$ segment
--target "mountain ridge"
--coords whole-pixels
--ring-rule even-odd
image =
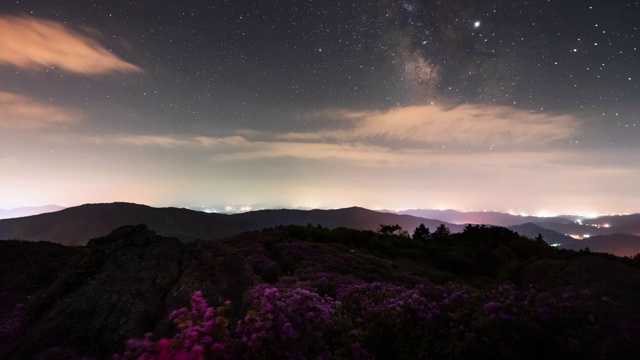
[[[117,202],[115,203],[88,204],[67,208],[61,211],[22,218],[0,220],[0,239],[17,239],[33,241],[48,241],[68,245],[84,245],[88,239],[100,236],[119,226],[144,223],[164,236],[173,236],[187,242],[197,239],[213,240],[245,232],[281,225],[319,225],[332,228],[341,227],[348,227],[361,230],[375,230],[380,224],[397,224],[410,231],[422,223],[434,230],[438,225],[443,224],[455,232],[461,231],[463,226],[430,219],[424,219],[408,215],[386,214],[358,207],[332,210],[263,210],[229,215],[203,212],[182,208],[158,208],[132,203]]]
[[[269,209],[230,214],[211,213],[184,208],[172,207],[159,208],[127,202],[85,204],[58,211],[25,217],[0,220],[0,239],[18,239],[32,241],[48,241],[65,245],[84,245],[89,239],[101,236],[113,229],[121,226],[143,223],[156,230],[159,235],[180,238],[184,243],[198,239],[215,240],[249,231],[256,231],[280,225],[318,225],[330,228],[346,227],[361,230],[377,230],[380,225],[399,225],[410,234],[421,223],[433,231],[442,223],[453,232],[461,232],[466,224],[455,224],[441,219],[426,218],[402,213],[379,212],[356,206],[338,209]],[[634,222],[640,215],[633,215],[591,219],[580,222],[564,218],[535,218],[536,222],[528,222],[508,227],[532,239],[540,233],[548,243],[557,244],[564,248],[577,250],[588,246],[592,251],[601,251],[623,256],[635,256],[634,248],[640,250],[640,221]],[[580,242],[575,238],[591,237],[590,242]],[[504,226],[499,220],[497,224],[482,223],[491,226]],[[514,215],[502,214],[508,219],[513,219]],[[636,236],[632,237],[613,234],[626,234]]]

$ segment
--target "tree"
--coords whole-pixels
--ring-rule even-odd
[[[431,236],[431,238],[437,240],[435,241],[441,242],[445,241],[451,234],[450,230],[443,224],[440,224],[435,231]]]
[[[418,227],[415,228],[413,235],[413,239],[416,240],[422,241],[426,241],[430,239],[431,235],[430,231],[428,227],[425,227],[425,225],[421,223]]]
[[[402,228],[401,226],[397,224],[393,225],[385,225],[381,224],[379,230],[378,228],[378,232],[383,234],[386,235],[390,235],[394,234],[394,232],[402,230]]]

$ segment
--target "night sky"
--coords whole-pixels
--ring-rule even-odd
[[[276,1],[172,1],[10,0],[0,2],[0,208],[53,204],[69,206],[92,202],[128,201],[158,206],[177,206],[212,210],[285,207],[334,208],[356,205],[376,209],[436,208],[466,210],[492,210],[534,214],[640,213],[640,2],[619,0],[391,1],[286,0]]]

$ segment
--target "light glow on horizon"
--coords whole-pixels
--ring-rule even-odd
[[[466,9],[448,1],[435,8],[424,2],[383,2],[374,7],[362,2],[343,3],[317,2],[313,7],[257,2],[218,2],[215,9],[203,2],[103,2],[99,8],[87,2],[51,1],[7,1],[0,3],[0,169],[0,208],[125,201],[159,207],[176,206],[215,212],[241,212],[269,208],[310,208],[331,209],[355,206],[371,209],[426,209],[507,212],[516,216],[594,218],[604,214],[640,212],[640,162],[640,129],[637,125],[637,100],[640,96],[640,67],[628,49],[636,46],[637,19],[626,15],[623,2],[596,0],[599,12],[580,6],[568,9],[559,2],[544,2],[534,7],[480,2]],[[573,20],[540,27],[551,17]],[[272,29],[278,40],[266,42],[264,29]],[[553,32],[554,42],[539,42]],[[597,53],[584,46],[598,42]],[[531,21],[507,21],[522,15]],[[580,29],[580,44],[576,43],[574,29]]]

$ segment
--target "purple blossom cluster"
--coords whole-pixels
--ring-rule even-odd
[[[131,359],[182,359],[186,360],[199,359],[235,359],[276,358],[296,359],[317,358],[333,358],[327,343],[329,331],[338,333],[335,322],[335,314],[340,304],[327,296],[322,297],[316,293],[303,289],[278,288],[265,285],[260,285],[253,288],[253,306],[231,331],[229,321],[223,316],[229,303],[216,309],[209,307],[199,291],[194,294],[191,300],[191,310],[184,308],[174,311],[170,316],[179,331],[172,339],[162,339],[153,342],[151,333],[146,334],[142,339],[128,340],[126,353],[113,357],[120,360]]]
[[[315,286],[308,280],[296,282],[292,276],[275,285],[259,284],[252,289],[252,305],[243,317],[233,324],[224,316],[228,303],[216,309],[209,307],[199,291],[193,295],[190,310],[185,308],[172,312],[171,317],[179,332],[171,339],[154,340],[151,334],[129,341],[125,353],[116,359],[252,359],[259,358],[310,359],[439,358],[462,359],[472,356],[522,357],[533,358],[557,355],[596,357],[612,351],[613,342],[606,339],[624,341],[606,321],[601,321],[611,300],[593,299],[588,292],[553,295],[535,288],[519,289],[504,285],[490,290],[479,290],[466,285],[454,284],[443,286],[420,284],[410,287],[379,282],[369,283],[350,281],[346,284],[334,284],[335,296],[321,295],[315,289],[326,286],[325,282],[343,278],[337,275],[318,277],[319,284]]]
[[[257,358],[267,354],[281,358],[294,359],[304,359],[311,356],[324,358],[330,355],[330,350],[327,343],[332,333],[337,333],[336,320],[336,313],[340,304],[328,296],[321,296],[314,292],[299,288],[279,288],[262,285],[258,285],[253,290],[253,307],[242,320],[238,322],[235,331],[236,336],[241,342],[242,358]]]

